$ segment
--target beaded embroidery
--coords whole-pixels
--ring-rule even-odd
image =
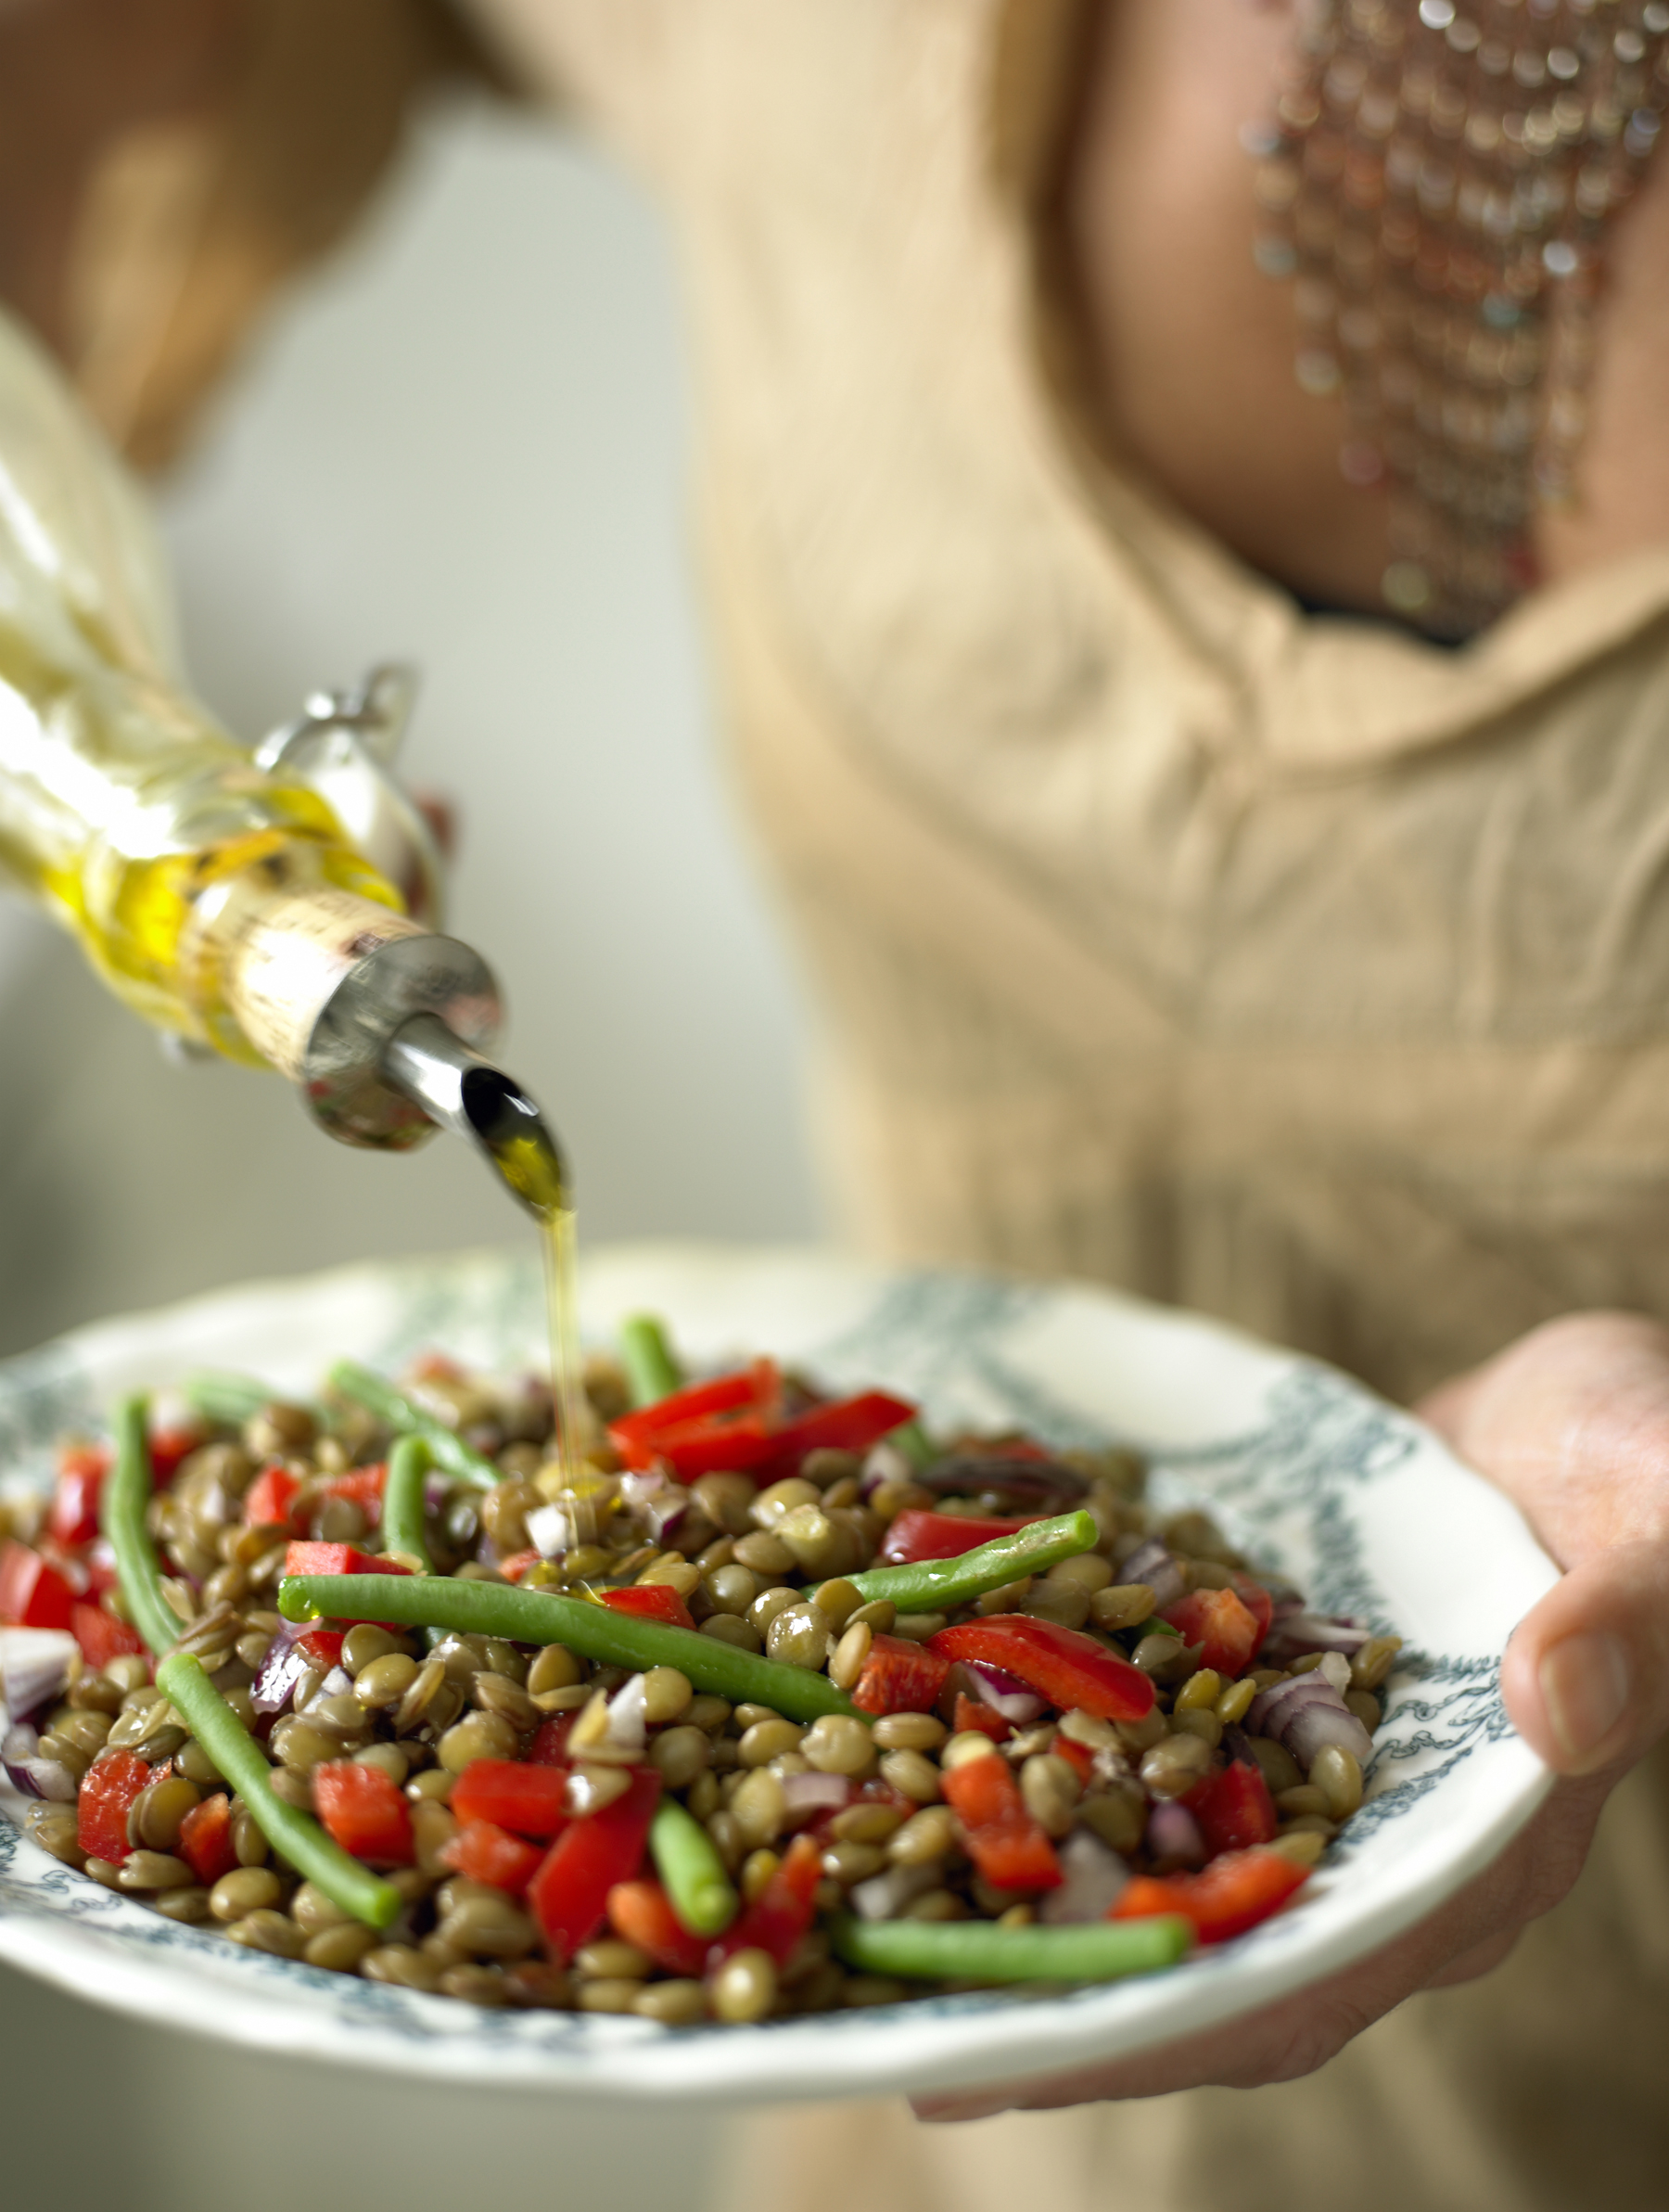
[[[1257,263],[1269,276],[1292,280],[1300,328],[1294,369],[1305,391],[1341,398],[1346,418],[1339,462],[1348,482],[1389,491],[1390,557],[1382,590],[1391,609],[1436,636],[1464,636],[1486,624],[1536,581],[1529,534],[1536,505],[1568,501],[1582,434],[1607,231],[1641,175],[1669,102],[1669,0],[1299,0],[1298,31],[1283,67],[1273,121],[1242,134],[1256,162]]]

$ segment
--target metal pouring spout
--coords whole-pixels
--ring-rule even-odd
[[[568,1179],[562,1155],[538,1105],[508,1075],[464,1043],[435,1014],[422,1013],[406,1019],[386,1045],[379,1067],[383,1079],[430,1119],[470,1141],[484,1155],[508,1190],[542,1223],[569,1208]]]

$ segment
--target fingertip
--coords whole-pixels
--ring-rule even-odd
[[[1558,1617],[1568,1609],[1561,1605],[1552,1619],[1543,1620],[1540,1607],[1522,1624],[1509,1645],[1501,1671],[1501,1692],[1508,1715],[1517,1732],[1553,1771],[1572,1778],[1589,1774],[1626,1755],[1633,1737],[1634,1681],[1631,1656],[1624,1639],[1608,1627],[1589,1627],[1580,1620]]]

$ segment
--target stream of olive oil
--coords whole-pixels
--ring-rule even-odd
[[[541,1232],[558,1459],[566,1477],[574,1477],[583,1455],[582,1385],[578,1325],[577,1221],[561,1158],[542,1131],[522,1131],[498,1141],[488,1138],[488,1147],[503,1180],[539,1217]]]

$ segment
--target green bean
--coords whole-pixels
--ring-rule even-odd
[[[445,1577],[295,1575],[284,1579],[279,1587],[279,1611],[291,1621],[318,1616],[439,1628],[533,1644],[558,1643],[594,1661],[643,1670],[661,1665],[681,1670],[697,1690],[742,1703],[757,1703],[794,1720],[809,1721],[828,1713],[852,1714],[851,1702],[825,1675],[765,1657],[702,1634],[556,1592]]]
[[[887,1598],[902,1612],[949,1612],[986,1592],[1033,1575],[1066,1558],[1092,1550],[1100,1538],[1096,1524],[1089,1513],[1080,1510],[1027,1525],[1012,1536],[1002,1537],[952,1558],[918,1561],[856,1571],[847,1577],[867,1604]]]
[[[416,1560],[426,1575],[435,1570],[427,1548],[425,1519],[425,1481],[433,1458],[427,1438],[407,1433],[397,1438],[389,1456],[383,1504],[382,1542],[384,1551]]]
[[[707,1829],[674,1797],[663,1796],[655,1812],[649,1834],[650,1850],[669,1899],[680,1923],[694,1935],[717,1936],[731,1924],[739,1909],[739,1899]]]
[[[160,1563],[147,1524],[147,1512],[154,1488],[147,1426],[148,1400],[136,1394],[122,1400],[115,1420],[116,1460],[101,1489],[100,1525],[114,1552],[120,1592],[130,1619],[155,1655],[168,1651],[181,1636],[184,1626],[162,1597]]]
[[[373,1928],[386,1928],[400,1913],[403,1900],[398,1889],[371,1872],[335,1843],[313,1817],[281,1800],[273,1789],[267,1758],[235,1712],[214,1687],[195,1655],[181,1652],[163,1661],[156,1672],[157,1686],[184,1718],[205,1754],[239,1796],[247,1810],[274,1849],[342,1910]]]
[[[832,1937],[834,1953],[849,1965],[869,1974],[928,1979],[971,1979],[986,1983],[1042,1980],[1081,1983],[1109,1980],[1172,1966],[1192,1947],[1192,1924],[1179,1914],[1053,1926],[1002,1926],[987,1921],[930,1922],[916,1920],[861,1921],[844,1913],[834,1922]]]
[[[182,1394],[196,1413],[216,1424],[237,1427],[274,1400],[274,1391],[255,1379],[230,1373],[208,1372],[191,1377],[183,1387]]]
[[[500,1469],[486,1456],[473,1450],[457,1433],[422,1409],[406,1395],[370,1370],[351,1361],[339,1361],[328,1371],[330,1387],[371,1412],[396,1433],[418,1435],[428,1444],[436,1464],[452,1477],[484,1490],[495,1487],[502,1477]]]
[[[618,1341],[621,1361],[626,1372],[633,1409],[650,1405],[680,1389],[684,1378],[669,1344],[662,1323],[654,1315],[641,1314],[629,1317],[619,1325]]]

